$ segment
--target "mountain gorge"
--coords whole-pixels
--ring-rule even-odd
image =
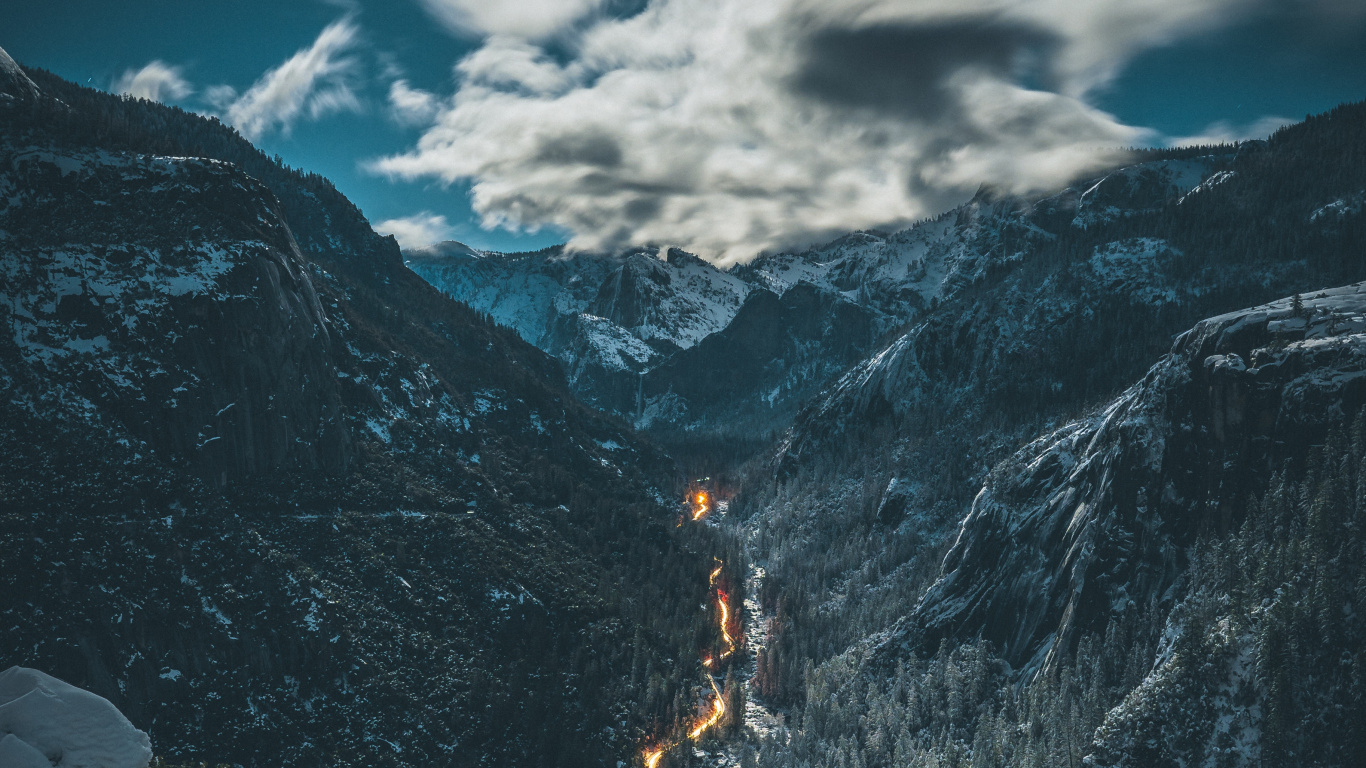
[[[1175,292],[1179,277],[1154,273],[1153,264],[1176,253],[1165,237],[1129,235],[1122,230],[1136,217],[1159,216],[1169,206],[1195,207],[1196,197],[1231,176],[1238,147],[1166,152],[1046,198],[1000,196],[987,189],[948,213],[896,233],[858,232],[808,251],[765,255],[749,263],[722,270],[677,249],[643,249],[616,255],[565,252],[559,248],[528,254],[481,253],[453,241],[406,252],[407,264],[443,291],[519,332],[523,338],[560,359],[576,392],[585,400],[620,416],[674,446],[695,443],[727,444],[738,436],[783,431],[802,406],[849,368],[926,317],[942,317],[937,305],[1027,262],[1030,272],[1073,248],[1094,250],[1092,272],[1081,278],[1094,293],[1129,297],[1134,303],[1183,306]],[[774,328],[756,335],[754,329],[766,323]],[[802,323],[783,322],[799,314]]]
[[[1132,152],[1123,165],[1051,192],[1017,196],[986,187],[950,211],[897,232],[855,232],[823,245],[722,268],[674,247],[500,254],[449,242],[402,251],[324,178],[284,167],[214,118],[83,88],[0,54],[0,533],[10,566],[0,571],[0,662],[38,669],[110,700],[171,764],[289,765],[786,766],[1349,766],[1366,764],[1366,253],[1366,103],[1349,104],[1249,143]]]
[[[1241,765],[1307,748],[1311,740],[1263,731],[1267,691],[1256,687],[1278,665],[1246,644],[1271,623],[1228,612],[1207,569],[1247,542],[1249,528],[1267,526],[1260,495],[1314,487],[1323,479],[1304,461],[1340,431],[1351,431],[1360,401],[1356,289],[1334,287],[1366,278],[1360,199],[1366,180],[1361,151],[1366,111],[1359,103],[1311,118],[1262,142],[1137,153],[1131,164],[1050,195],[1026,198],[983,190],[962,207],[899,233],[859,233],[807,252],[773,255],[721,272],[744,282],[743,308],[718,310],[725,328],[683,349],[655,348],[639,356],[618,396],[595,400],[674,446],[689,446],[673,429],[724,452],[728,428],[779,422],[764,397],[783,393],[793,424],[743,470],[733,527],[767,575],[758,589],[766,630],[750,690],[754,703],[788,710],[790,728],[740,749],[763,764],[1056,764],[1090,755],[1099,766],[1218,759]],[[445,291],[483,308],[497,288],[470,291],[462,274],[554,263],[561,276],[547,284],[548,296],[564,297],[562,285],[635,286],[601,266],[615,258],[556,252],[529,255],[465,254],[415,267]],[[781,315],[784,300],[813,307],[786,316],[794,341],[845,336],[868,339],[866,357],[850,366],[838,348],[822,367],[792,366],[804,347],[753,321]],[[657,333],[598,314],[601,305],[556,300],[554,316],[612,329],[600,336],[624,347]],[[1193,642],[1228,666],[1197,683],[1172,671],[1177,636]],[[1306,717],[1324,696],[1359,702],[1355,687],[1329,694],[1300,678],[1284,684],[1285,718]],[[574,371],[609,343],[557,347],[524,332]],[[1324,619],[1354,665],[1361,639],[1347,618]],[[662,274],[679,255],[632,254]],[[609,392],[601,377],[574,381],[579,392]],[[1169,749],[1138,749],[1156,726]],[[764,371],[779,371],[802,386],[776,387]],[[629,305],[656,302],[658,278]],[[1250,595],[1252,584],[1225,579],[1222,589]],[[1219,706],[1191,709],[1195,689]],[[1177,710],[1191,713],[1183,726],[1167,722]],[[1279,555],[1284,577],[1298,566]],[[1218,622],[1242,626],[1240,640]],[[1328,750],[1325,765],[1350,754]],[[758,300],[774,306],[746,316]],[[688,380],[701,370],[704,389]]]
[[[561,361],[572,388],[584,401],[618,415],[679,449],[692,443],[704,452],[722,442],[739,441],[751,452],[790,421],[798,404],[872,349],[875,340],[892,326],[890,315],[852,299],[812,273],[799,280],[787,269],[775,271],[723,270],[679,249],[643,249],[617,255],[569,254],[558,248],[531,254],[484,253],[450,242],[404,253],[408,266],[445,292],[507,326]]]

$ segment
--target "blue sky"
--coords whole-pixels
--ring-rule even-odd
[[[864,226],[897,225],[937,211],[987,179],[1028,190],[1102,160],[1105,146],[1214,135],[1235,138],[1366,96],[1366,17],[1352,0],[1133,0],[1160,22],[1148,26],[1101,17],[1090,26],[1046,10],[1001,13],[984,0],[977,22],[960,23],[973,4],[931,0],[828,0],[814,11],[797,0],[697,0],[695,20],[682,0],[461,0],[214,2],[53,0],[0,6],[0,45],[19,61],[104,90],[160,61],[182,85],[161,83],[160,99],[191,109],[261,120],[245,134],[289,164],[326,175],[375,222],[407,220],[409,240],[441,236],[496,250],[532,249],[570,239],[586,248],[645,242],[683,245],[725,262]],[[334,69],[300,91],[293,115],[271,115],[275,102],[230,105],[224,85],[239,99],[298,53],[311,50]],[[1014,136],[984,116],[1007,113],[1028,135]],[[416,112],[399,113],[394,82],[418,99]]]

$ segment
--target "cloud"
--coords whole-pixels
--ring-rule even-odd
[[[380,234],[391,234],[395,236],[401,248],[408,249],[427,245],[452,238],[453,230],[444,215],[436,215],[428,210],[411,216],[381,221],[373,225],[373,229]]]
[[[1238,126],[1227,121],[1218,121],[1207,126],[1198,135],[1170,138],[1165,142],[1167,146],[1176,147],[1218,144],[1229,144],[1256,139],[1265,139],[1282,127],[1298,122],[1294,119],[1278,116],[1264,116],[1252,122]]]
[[[429,125],[441,109],[435,94],[410,87],[406,80],[400,79],[392,82],[388,96],[392,115],[397,122],[407,125]]]
[[[585,17],[603,4],[602,0],[484,0],[422,0],[423,4],[436,19],[453,31],[466,34],[515,36],[530,39],[541,39],[551,36]]]
[[[238,98],[238,91],[230,85],[223,84],[209,87],[204,91],[204,100],[215,109],[225,113]]]
[[[114,83],[112,89],[115,93],[126,94],[136,97],[160,102],[180,100],[194,92],[192,86],[183,76],[181,67],[169,65],[160,60],[154,60],[139,70],[127,69]]]
[[[288,132],[296,121],[306,115],[313,119],[336,112],[361,110],[361,103],[356,93],[359,61],[352,53],[358,44],[359,29],[348,17],[327,26],[312,45],[299,51],[278,67],[267,72],[240,96],[223,85],[209,90],[210,101],[216,98],[225,103],[225,118],[249,139],[255,140],[273,130]]]
[[[469,25],[490,35],[456,66],[459,87],[412,149],[370,163],[371,170],[398,179],[436,178],[446,183],[470,182],[473,205],[485,226],[529,230],[552,225],[571,231],[571,248],[598,250],[639,244],[678,245],[722,263],[746,260],[763,251],[802,246],[852,229],[902,226],[964,200],[983,184],[1018,193],[1055,188],[1122,157],[1116,149],[1156,139],[1151,131],[1123,124],[1089,101],[1137,53],[1219,25],[1267,0],[653,0],[629,18],[591,15],[588,3],[569,3],[554,25],[561,35],[552,51],[534,42],[536,31],[493,16],[508,4],[481,3],[489,15],[476,17],[473,2],[445,0],[441,7],[465,9]]]

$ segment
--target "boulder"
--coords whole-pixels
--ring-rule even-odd
[[[146,768],[152,757],[149,737],[130,723],[109,700],[33,669],[15,666],[0,673],[0,766],[7,768]]]

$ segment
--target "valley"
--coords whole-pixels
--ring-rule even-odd
[[[1255,141],[1136,151],[1064,188],[1025,194],[984,187],[947,212],[894,232],[866,231],[724,269],[675,247],[498,254],[451,241],[402,250],[324,177],[283,166],[216,118],[88,89],[0,54],[0,623],[0,660],[57,677],[107,700],[147,739],[160,765],[307,766],[925,767],[1361,765],[1366,753],[1366,255],[1366,103],[1346,104]]]

